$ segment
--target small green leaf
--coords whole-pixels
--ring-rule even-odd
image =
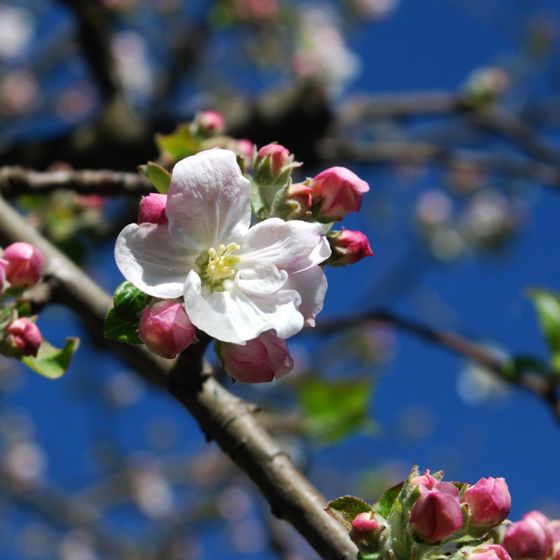
[[[398,497],[402,487],[404,483],[402,482],[391,488],[385,492],[379,501],[376,505],[375,510],[383,517],[387,518],[392,510],[393,505],[395,501]]]
[[[130,320],[137,319],[142,310],[149,304],[152,298],[147,294],[135,287],[132,283],[125,281],[116,288],[113,299],[115,308],[121,318]]]
[[[114,307],[110,309],[105,318],[104,325],[104,336],[106,339],[122,343],[135,344],[141,344],[142,342],[139,337],[138,332],[138,319],[132,319],[121,316],[116,308]]]
[[[176,161],[188,156],[195,154],[198,150],[198,145],[196,140],[191,131],[190,123],[182,123],[169,135],[159,134],[155,135],[155,141],[161,155],[166,158]]]
[[[65,345],[62,349],[57,348],[45,341],[41,344],[36,357],[28,356],[20,360],[37,373],[50,379],[56,379],[62,376],[69,367],[73,356],[79,345],[79,339],[75,338],[68,338]]]
[[[298,395],[304,414],[304,421],[308,430],[316,437],[328,444],[344,438],[351,432],[358,429],[366,431],[371,430],[373,425],[368,416],[368,408],[372,391],[372,384],[369,379],[346,381],[328,381],[316,379],[308,379],[300,386]]]
[[[502,376],[508,381],[514,382],[518,377],[524,373],[531,373],[544,376],[548,375],[550,373],[550,369],[548,365],[540,360],[531,356],[520,355],[518,356],[514,356],[503,364],[502,369]]]
[[[340,523],[350,532],[352,528],[352,522],[358,514],[366,512],[372,512],[372,508],[368,503],[361,499],[353,496],[344,496],[329,502],[325,511]]]
[[[171,174],[165,168],[154,162],[150,161],[145,165],[138,166],[138,171],[147,178],[160,194],[165,194],[168,192],[171,179]]]
[[[535,305],[540,325],[548,344],[551,354],[551,362],[554,369],[560,372],[560,296],[550,291],[544,290],[530,290],[529,295]]]

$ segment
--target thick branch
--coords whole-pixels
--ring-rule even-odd
[[[139,374],[165,388],[192,413],[209,439],[214,439],[239,467],[249,475],[267,499],[275,515],[291,523],[325,559],[349,560],[356,557],[356,550],[343,528],[324,512],[325,500],[294,466],[287,455],[260,426],[253,413],[255,408],[231,394],[212,377],[207,364],[202,372],[201,356],[184,357],[175,364],[157,357],[141,348],[121,345],[114,348]],[[4,200],[0,199],[0,242],[5,243],[21,240],[34,244],[42,250],[46,257],[48,273],[60,281],[60,288],[55,290],[55,297],[77,313],[97,332],[102,332],[104,316],[111,303],[110,297],[83,272],[19,216]]]

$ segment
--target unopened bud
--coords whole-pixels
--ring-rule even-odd
[[[141,316],[139,326],[139,335],[144,344],[153,352],[167,359],[173,358],[189,346],[195,338],[196,330],[185,311],[183,305],[175,301],[166,300],[158,302],[145,308]]]
[[[260,148],[256,157],[256,165],[263,166],[268,162],[273,175],[279,175],[285,168],[293,163],[293,156],[288,149],[281,145],[276,143],[271,143]]]
[[[17,287],[29,287],[35,285],[40,279],[44,271],[44,257],[42,253],[39,249],[28,243],[24,242],[17,242],[10,245],[4,250],[3,259],[8,263],[5,270],[6,277],[12,286]]]
[[[311,182],[314,210],[317,219],[324,222],[341,221],[348,213],[360,210],[363,194],[369,191],[369,185],[348,169],[343,167],[332,167],[318,174]]]
[[[150,193],[149,195],[142,197],[139,208],[138,224],[145,223],[165,224],[168,222],[165,209],[166,209],[167,195],[156,193]]]
[[[311,215],[310,214],[312,204],[311,187],[303,183],[297,183],[289,186],[286,196],[286,207],[289,209],[286,214],[286,219],[302,219]]]
[[[294,365],[293,360],[283,339],[279,338],[272,329],[263,333],[253,340],[247,341],[245,345],[241,345],[220,342],[217,346],[217,352],[225,370],[232,378],[245,383],[259,383],[268,382],[281,377],[291,371]]]
[[[7,336],[5,340],[5,345],[9,354],[16,357],[31,356],[36,356],[42,341],[42,336],[39,329],[34,322],[27,318],[19,318],[10,324],[6,330]]]
[[[357,515],[352,522],[352,529],[354,533],[361,536],[367,534],[374,532],[379,529],[381,525],[373,516],[372,512],[364,512]]]
[[[421,494],[414,504],[411,512],[410,521],[412,527],[417,536],[429,543],[435,543],[445,540],[462,527],[463,519],[461,507],[458,496],[459,492],[455,486],[449,483],[439,483],[431,490],[420,488]]]
[[[409,483],[411,487],[418,487],[422,493],[423,490],[432,490],[440,481],[431,475],[429,470],[427,469],[423,475],[419,475],[411,479]]]
[[[490,527],[500,524],[508,515],[511,508],[511,498],[507,484],[504,478],[490,478],[481,478],[475,485],[468,488],[464,495],[464,500],[468,506],[471,525],[482,527]]]
[[[511,558],[507,551],[503,546],[494,544],[485,544],[479,546],[474,549],[466,556],[466,560],[511,560]]]
[[[327,263],[333,266],[341,266],[355,263],[366,257],[374,255],[366,235],[359,231],[348,230],[344,229],[327,236],[332,250],[332,254]]]
[[[503,545],[514,560],[529,558],[532,560],[544,560],[549,557],[552,552],[552,534],[548,520],[544,515],[539,512],[530,512],[524,516],[522,520],[512,524],[507,530],[503,543]]]
[[[194,121],[197,132],[205,136],[211,136],[223,134],[225,131],[225,120],[222,114],[216,111],[208,110],[196,114]]]

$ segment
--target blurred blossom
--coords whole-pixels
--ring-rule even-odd
[[[465,242],[463,238],[457,230],[450,226],[448,227],[438,227],[428,241],[430,250],[434,257],[443,261],[452,261],[462,256],[466,248]]]
[[[173,494],[171,489],[157,465],[153,464],[145,464],[136,466],[132,471],[131,476],[131,483],[134,501],[139,509],[147,516],[153,519],[160,519],[167,516],[172,513],[174,504]]]
[[[31,14],[25,9],[13,6],[4,5],[0,7],[0,59],[11,59],[16,57],[29,43],[32,37],[33,31],[33,20]]]
[[[462,163],[455,163],[449,170],[446,179],[451,189],[458,194],[470,194],[482,187],[484,182],[487,178],[486,175],[477,165],[464,162]]]
[[[333,95],[339,94],[349,81],[356,77],[360,68],[359,58],[346,47],[343,36],[336,23],[333,13],[326,9],[312,8],[305,8],[301,10],[299,21],[300,29],[293,61],[294,72],[301,77],[315,77],[323,80]]]
[[[460,397],[463,401],[469,404],[474,405],[490,400],[503,399],[509,396],[511,392],[509,385],[504,381],[500,381],[494,374],[477,364],[473,363],[468,363],[463,369],[457,380],[457,390]],[[496,347],[490,346],[485,346],[486,350],[499,359],[506,359],[507,355],[504,351]]]
[[[233,0],[234,11],[239,20],[257,22],[261,23],[268,22],[273,22],[278,18],[280,7],[279,0]]]
[[[117,70],[124,85],[132,94],[144,97],[149,95],[153,88],[154,75],[151,67],[148,61],[148,53],[146,41],[139,33],[132,31],[122,31],[114,35],[112,46],[117,66]]]
[[[232,486],[224,490],[217,498],[216,504],[219,512],[225,519],[232,520],[240,520],[249,516],[251,509],[251,500],[248,492],[244,488]]]
[[[88,83],[82,82],[74,85],[58,95],[55,101],[55,111],[60,118],[69,122],[74,122],[82,119],[94,108],[95,102],[95,92]]]
[[[43,450],[36,443],[30,442],[22,442],[9,447],[4,458],[4,467],[8,476],[17,482],[24,485],[34,484],[40,482],[46,470],[47,461]]]
[[[37,82],[31,73],[23,71],[17,71],[9,74],[5,75],[0,83],[0,111],[6,114],[21,114],[29,112],[34,108],[39,94],[39,90]]]
[[[363,18],[369,20],[377,20],[388,16],[399,6],[399,0],[355,0],[355,7],[359,15]]]
[[[398,430],[401,436],[410,440],[422,440],[429,436],[434,430],[436,420],[433,413],[428,407],[421,405],[416,405],[404,409],[400,415],[398,422]]]
[[[109,403],[116,407],[125,407],[135,404],[144,394],[144,386],[138,379],[131,374],[124,372],[119,372],[109,378],[104,387],[104,396]]]
[[[263,551],[267,543],[267,537],[262,523],[255,518],[251,518],[234,523],[231,527],[231,535],[234,543],[238,550],[244,553],[257,553]]]
[[[189,464],[189,473],[191,483],[197,486],[202,486],[207,488],[215,486],[222,482],[230,471],[231,464],[227,458],[216,448],[208,447],[201,452],[190,459]]]
[[[59,548],[59,560],[97,560],[98,558],[95,552],[90,538],[83,532],[78,530],[74,530],[64,536]]]
[[[433,189],[424,193],[418,198],[416,205],[416,217],[421,226],[426,227],[432,227],[440,225],[450,220],[453,212],[452,202],[449,196],[442,191]]]

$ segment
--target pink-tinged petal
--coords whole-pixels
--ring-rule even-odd
[[[250,183],[242,174],[233,151],[218,148],[204,151],[179,161],[173,169],[170,187],[168,192],[166,209],[171,235],[200,245],[201,250],[241,240],[250,225]]]
[[[329,245],[322,233],[323,229],[320,224],[305,222],[297,220],[285,221],[278,218],[270,218],[253,226],[246,235],[239,254],[241,258],[239,268],[252,267],[259,263],[272,264],[291,273],[300,272],[320,263],[327,259],[331,253]]]
[[[315,327],[315,317],[319,314],[323,307],[323,303],[326,293],[328,285],[326,277],[320,266],[314,266],[302,272],[291,274],[284,288],[295,290],[301,295],[302,302],[298,310],[302,313],[305,322],[305,326],[311,327]]]
[[[138,288],[146,293],[155,297],[172,299],[182,296],[186,276],[192,267],[198,251],[179,244],[171,236],[167,226],[145,223],[140,225],[132,224],[125,227],[118,236],[115,247],[115,259],[118,267],[124,277]]]
[[[185,307],[192,322],[195,326],[209,335],[224,342],[240,344],[258,337],[261,333],[271,329],[275,330],[280,338],[288,338],[303,328],[303,316],[297,310],[302,300],[296,292],[291,290],[280,290],[275,293],[260,297],[246,294],[235,282],[226,283],[226,290],[210,292],[202,287],[200,277],[195,271],[191,271],[186,279],[184,291]]]

